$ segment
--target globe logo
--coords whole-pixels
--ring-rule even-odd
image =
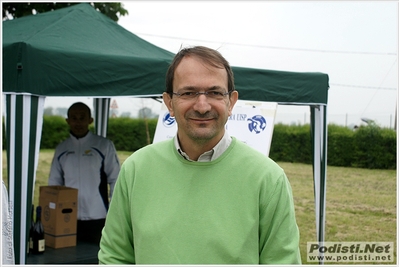
[[[266,126],[266,120],[263,116],[259,115],[256,115],[251,118],[248,118],[247,121],[249,121],[248,127],[250,132],[254,132],[257,134],[258,134],[265,130]]]
[[[175,123],[175,118],[171,116],[169,112],[168,113],[167,111],[163,117],[163,125],[168,128],[173,127],[173,126]]]

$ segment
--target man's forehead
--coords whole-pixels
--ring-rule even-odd
[[[83,113],[88,112],[86,108],[74,108],[70,110],[70,112],[79,113]]]
[[[88,113],[87,109],[83,108],[74,108],[70,110],[69,113],[71,115],[78,116],[76,115],[83,116],[84,116],[88,114]]]
[[[200,73],[202,74],[211,75],[221,76],[227,80],[227,73],[226,69],[222,66],[214,65],[212,63],[204,61],[203,59],[196,57],[184,57],[175,70],[175,78],[183,78],[189,75],[196,76]]]
[[[201,58],[201,57],[194,55],[187,55],[183,57],[177,67],[179,67],[179,65],[183,65],[188,64],[189,61],[192,64],[200,64],[204,66],[209,67],[226,70],[225,69],[223,65],[223,64],[209,60]]]

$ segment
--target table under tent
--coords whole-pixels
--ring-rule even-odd
[[[93,8],[85,3],[57,10],[3,22],[3,92],[6,103],[6,136],[8,188],[9,198],[14,208],[13,218],[15,255],[17,264],[26,264],[26,248],[30,223],[30,216],[39,154],[43,117],[44,104],[46,97],[90,97],[94,98],[95,129],[98,134],[106,136],[107,124],[111,96],[119,96],[160,97],[165,87],[165,74],[174,54],[158,47],[136,36]],[[328,75],[321,73],[299,73],[238,67],[234,66],[235,84],[241,100],[269,101],[285,105],[303,105],[311,107],[311,133],[313,145],[313,171],[317,241],[324,241],[326,186],[327,128],[326,121],[328,90]]]

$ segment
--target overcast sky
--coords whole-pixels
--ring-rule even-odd
[[[130,14],[119,19],[119,24],[136,35],[175,54],[182,46],[205,45],[219,50],[233,66],[300,72],[321,72],[329,75],[330,82],[328,112],[328,122],[342,125],[359,124],[364,117],[376,120],[382,126],[393,126],[397,101],[398,75],[398,20],[399,6],[397,1],[359,1],[355,2],[341,1],[334,2],[316,1],[301,2],[267,1],[131,1],[122,3]],[[309,107],[279,106],[276,120],[288,123],[308,123]],[[130,98],[116,98],[120,112],[127,111],[135,114],[145,104],[157,112],[159,105],[154,101],[134,101]],[[46,105],[54,106],[55,101],[46,100]],[[91,98],[86,101],[91,104]],[[64,98],[63,103],[68,103]]]

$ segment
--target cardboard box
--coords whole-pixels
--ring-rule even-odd
[[[50,247],[57,248],[76,246],[77,219],[78,197],[78,191],[77,189],[64,186],[41,186],[40,189],[39,204],[42,208],[42,219],[45,235],[45,244]]]

